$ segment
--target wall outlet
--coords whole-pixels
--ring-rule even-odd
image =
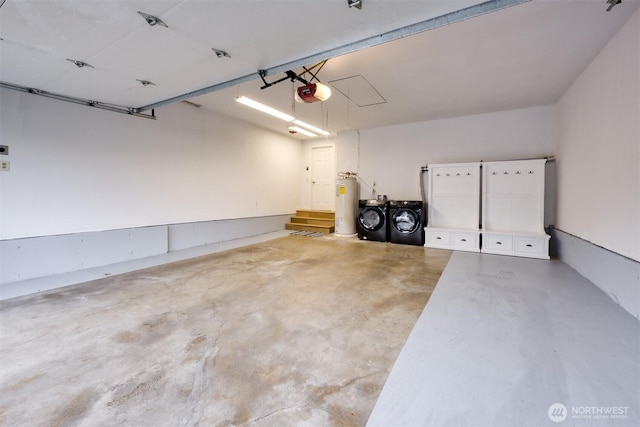
[[[6,172],[10,171],[10,162],[8,161],[0,161],[0,171]]]

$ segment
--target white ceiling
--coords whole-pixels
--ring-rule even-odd
[[[301,104],[292,103],[293,83],[287,80],[264,90],[256,70],[269,69],[481,3],[473,0],[363,0],[363,9],[348,8],[346,0],[108,0],[7,0],[0,9],[0,81],[89,100],[137,108],[247,76],[256,79],[189,99],[203,107],[287,134],[287,124],[234,102],[242,94],[291,114],[294,107],[296,117],[336,133],[346,129],[359,129],[554,103],[638,7],[640,0],[625,0],[606,13],[606,0],[536,0],[330,59],[317,76],[321,82],[333,85],[333,96],[325,103]],[[137,11],[157,16],[169,26],[149,26]],[[227,51],[232,58],[218,58],[211,48]],[[81,60],[92,66],[79,68],[67,59]],[[282,72],[265,77],[270,82],[285,76]],[[138,80],[149,80],[155,84],[143,86]],[[369,83],[375,90],[363,93]],[[162,121],[162,108],[155,112]],[[348,100],[340,91],[348,94],[355,102]]]

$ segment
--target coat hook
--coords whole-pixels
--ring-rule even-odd
[[[502,174],[506,175],[510,174],[506,171]]]
[[[531,174],[535,173],[532,171],[527,172],[530,174]]]

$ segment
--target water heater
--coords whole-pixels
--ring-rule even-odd
[[[356,178],[356,174],[349,172],[340,172],[336,184],[335,222],[335,234],[338,236],[352,236],[357,234],[356,226],[359,192],[358,184]]]

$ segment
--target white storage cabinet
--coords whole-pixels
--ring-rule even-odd
[[[427,225],[425,229],[425,246],[436,248],[476,252],[480,252],[480,162],[473,163],[443,164],[434,164],[428,165],[427,205],[428,209]]]
[[[482,252],[485,253],[549,259],[549,237],[544,230],[544,210],[545,158],[537,160],[482,162]]]

